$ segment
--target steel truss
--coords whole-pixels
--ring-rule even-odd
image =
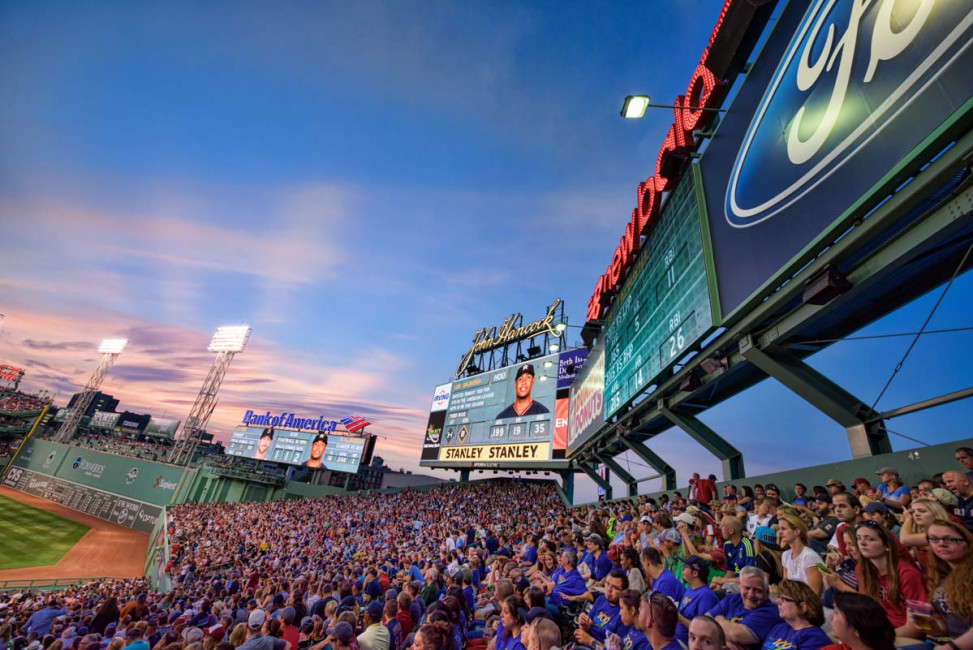
[[[67,443],[73,438],[82,419],[93,401],[105,378],[117,359],[120,353],[104,353],[98,366],[92,374],[84,388],[75,401],[74,407],[68,410],[66,418],[60,427],[54,439],[56,442]]]
[[[222,351],[217,354],[206,378],[190,412],[183,426],[181,438],[177,439],[169,454],[169,462],[178,465],[189,465],[199,444],[201,434],[205,432],[209,420],[218,402],[218,392],[232,359],[236,353],[229,351]]]

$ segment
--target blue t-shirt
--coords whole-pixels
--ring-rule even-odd
[[[634,626],[629,627],[621,626],[619,630],[615,632],[622,638],[622,650],[652,650],[651,645],[646,636]]]
[[[738,574],[745,566],[754,566],[756,557],[755,549],[753,543],[750,539],[743,537],[738,545],[734,546],[730,540],[725,541],[723,545],[723,549],[726,556],[726,564],[727,570]]]
[[[598,641],[604,642],[609,632],[616,632],[621,627],[620,608],[618,604],[612,605],[603,594],[597,598],[588,614],[592,621],[592,625],[589,634]]]
[[[463,592],[470,610],[475,610],[475,591],[472,586],[464,587]]]
[[[387,630],[389,631],[390,639],[390,650],[399,650],[402,648],[403,638],[401,625],[397,619],[393,618],[386,625]]]
[[[524,557],[523,561],[526,563],[532,564],[536,563],[538,555],[538,550],[536,546],[528,547],[524,553]]]
[[[497,638],[495,644],[495,650],[525,650],[520,640],[520,635],[513,635],[503,638],[502,634],[498,632]]]
[[[574,596],[582,594],[587,590],[586,584],[584,579],[578,571],[574,569],[566,573],[560,567],[554,572],[553,579],[555,585],[550,596],[551,601],[556,605],[564,605],[566,602],[561,595],[569,595]]]
[[[651,587],[651,592],[658,592],[671,598],[674,602],[679,603],[683,596],[686,587],[667,569],[663,569],[659,576],[653,580]]]
[[[782,622],[779,616],[777,605],[768,600],[761,604],[758,608],[751,610],[746,609],[741,596],[737,594],[732,594],[725,597],[713,608],[706,613],[712,617],[722,616],[733,622],[740,623],[752,632],[758,638],[758,643],[750,647],[759,648],[771,629]]]
[[[773,627],[768,633],[762,646],[762,650],[817,650],[833,643],[826,633],[818,627],[812,626],[795,631],[788,623],[784,622]]]
[[[611,560],[603,550],[598,558],[593,560],[594,564],[593,566],[589,564],[592,572],[592,577],[597,581],[604,579],[610,572],[613,568],[613,564]]]
[[[902,496],[907,496],[911,494],[910,487],[903,485],[896,489],[890,493],[886,484],[880,483],[877,488],[884,497],[896,501],[901,501]]]
[[[715,593],[706,584],[694,589],[687,588],[678,604],[679,613],[690,621],[696,616],[707,612],[718,604],[719,600]],[[678,623],[674,637],[688,644],[688,628],[681,623]]]

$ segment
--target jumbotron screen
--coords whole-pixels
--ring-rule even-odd
[[[462,379],[436,387],[419,465],[434,467],[459,467],[556,466],[565,464],[568,416],[568,391],[576,372],[584,362],[587,350],[577,349],[547,356]]]
[[[226,450],[228,455],[348,473],[357,473],[370,438],[314,431],[304,431],[279,427],[252,426],[242,425],[234,429]]]

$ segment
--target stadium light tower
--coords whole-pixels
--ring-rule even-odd
[[[222,381],[235,354],[243,351],[253,329],[245,325],[220,327],[217,329],[208,347],[208,351],[216,353],[216,357],[191,410],[183,426],[182,437],[176,440],[169,456],[169,462],[178,465],[189,465],[199,443],[200,435],[206,428],[210,417],[217,404],[217,395]]]
[[[105,339],[99,344],[98,352],[102,354],[101,361],[89,379],[86,385],[76,400],[73,408],[69,410],[66,418],[59,429],[54,439],[56,442],[68,443],[74,435],[81,420],[94,399],[106,376],[118,357],[124,350],[128,343],[128,339]]]

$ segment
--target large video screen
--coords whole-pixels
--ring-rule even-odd
[[[229,455],[349,473],[357,473],[369,438],[320,432],[301,431],[294,429],[241,425],[234,430],[225,452]]]
[[[583,348],[534,359],[439,386],[435,390],[420,464],[426,466],[466,467],[547,466],[565,464],[569,397],[568,392],[575,375],[584,363],[587,353]]]

